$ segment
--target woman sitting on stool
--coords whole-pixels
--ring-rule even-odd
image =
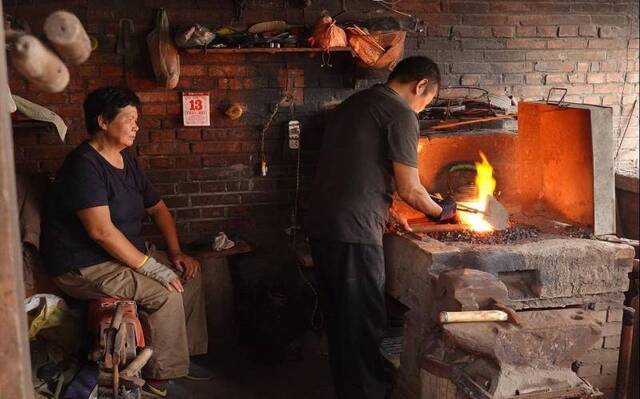
[[[207,375],[190,364],[189,356],[206,353],[208,341],[199,262],[182,252],[178,239],[175,223],[168,209],[139,167],[135,159],[126,149],[132,146],[139,128],[137,122],[140,99],[127,87],[106,87],[90,92],[84,103],[85,122],[90,137],[67,156],[56,176],[53,189],[46,207],[42,244],[46,268],[62,291],[73,297],[85,300],[107,296],[133,300],[148,317],[149,330],[144,335],[155,352],[142,373],[148,380],[145,390],[158,397],[184,397],[178,386],[167,381],[181,377],[207,379]],[[167,242],[168,252],[148,250],[142,235],[143,219],[149,214]]]

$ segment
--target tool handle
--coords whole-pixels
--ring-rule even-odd
[[[508,315],[506,312],[498,310],[484,310],[482,311],[470,311],[450,312],[442,311],[439,318],[442,324],[452,323],[475,322],[483,322],[508,321]]]
[[[456,209],[460,211],[472,213],[485,213],[480,210],[460,204],[456,204]],[[428,195],[440,206],[443,201],[443,199],[431,194]]]
[[[135,359],[131,361],[127,367],[121,372],[122,375],[127,376],[133,376],[144,367],[152,355],[153,351],[150,347],[146,347],[137,355]]]

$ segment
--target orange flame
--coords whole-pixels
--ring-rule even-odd
[[[493,195],[496,185],[496,181],[493,176],[493,168],[484,154],[480,152],[482,162],[475,162],[476,172],[475,183],[477,191],[477,196],[473,200],[466,202],[460,202],[460,204],[485,212],[488,198]],[[481,232],[488,232],[494,230],[492,226],[484,219],[484,215],[480,213],[472,213],[459,211],[458,215],[462,223],[469,226],[471,230]]]

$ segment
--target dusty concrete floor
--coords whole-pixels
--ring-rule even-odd
[[[297,342],[300,349],[301,356],[294,360],[287,360],[282,363],[274,365],[263,365],[250,361],[241,348],[225,354],[210,354],[197,360],[198,363],[209,368],[214,374],[213,380],[205,382],[200,382],[180,380],[180,384],[192,392],[192,399],[302,399],[334,399],[326,350],[318,337],[314,334],[309,333]]]

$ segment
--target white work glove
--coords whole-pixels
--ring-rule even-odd
[[[135,270],[140,273],[146,276],[156,280],[165,286],[178,278],[177,274],[170,268],[160,263],[152,257],[148,257],[148,258],[143,265]]]

